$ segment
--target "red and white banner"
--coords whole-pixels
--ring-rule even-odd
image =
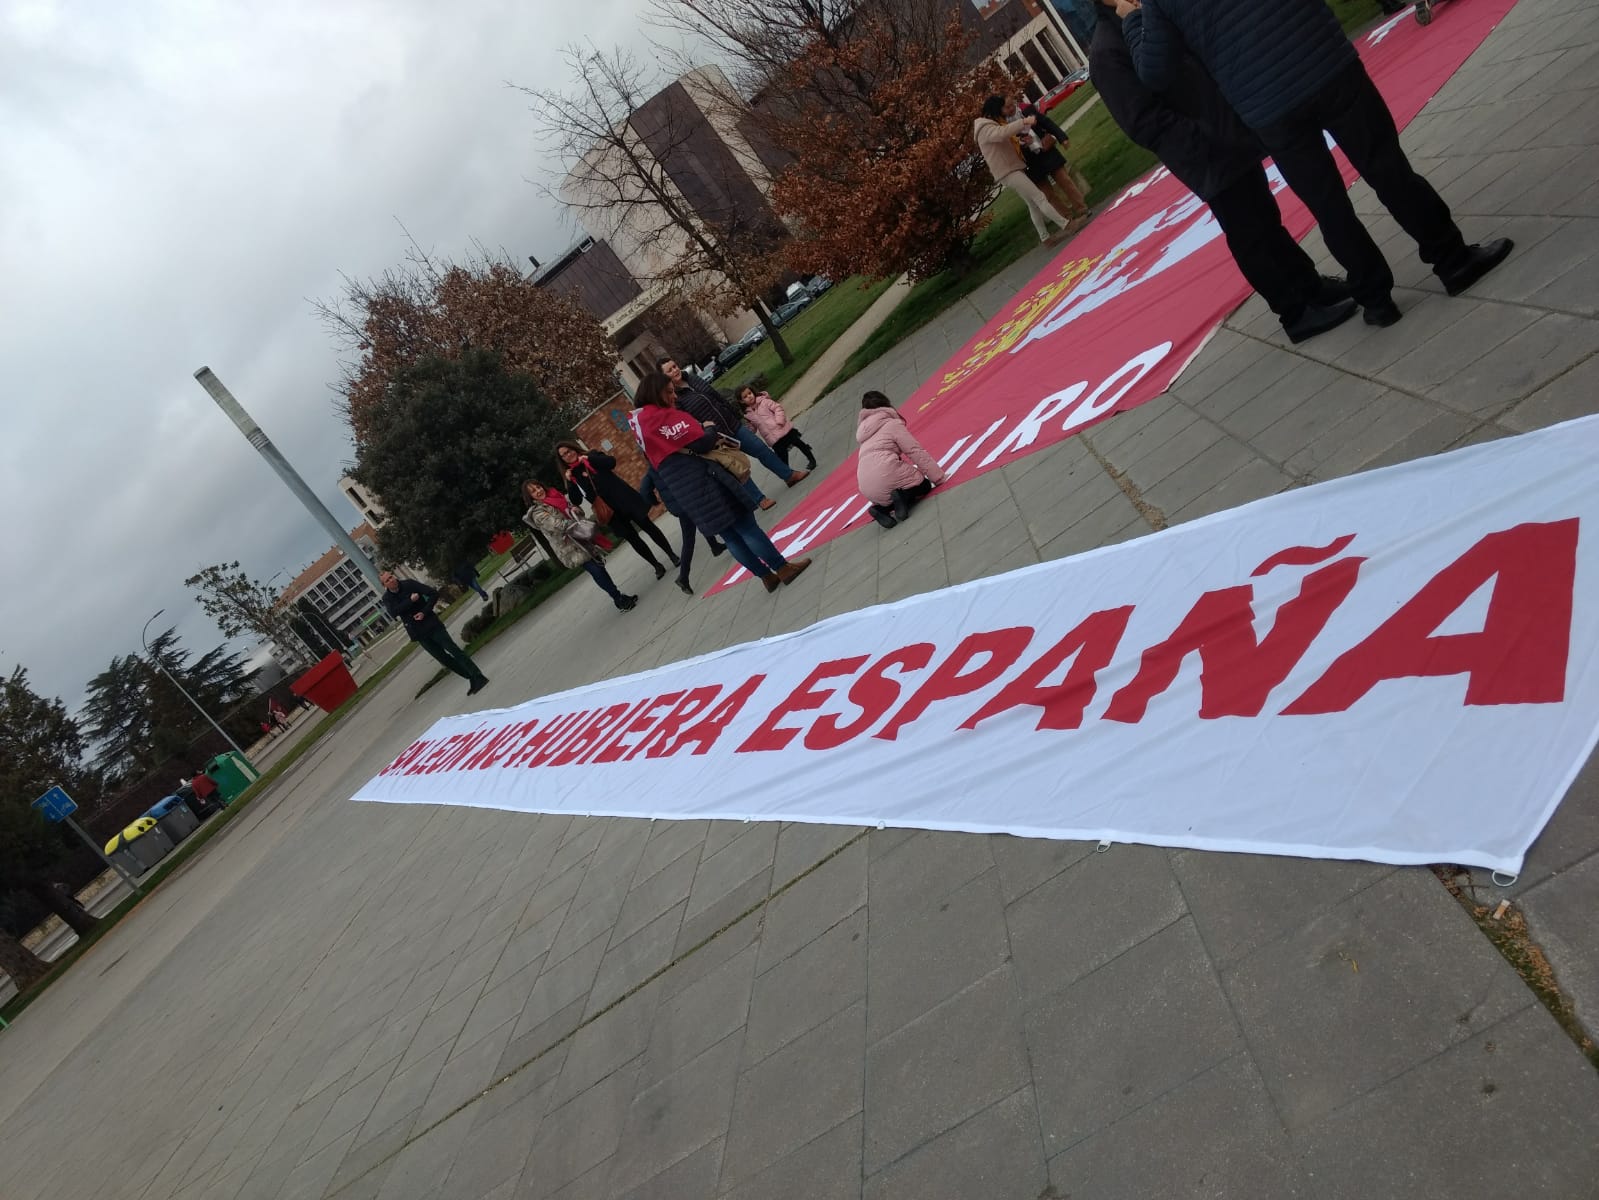
[[[891,397],[907,416],[911,430],[952,476],[947,488],[1074,435],[1115,413],[1140,405],[1164,392],[1224,319],[1250,294],[1207,207],[1164,170],[1158,169],[1126,191],[939,370],[909,397]],[[1513,6],[1514,0],[1448,0],[1429,27],[1419,27],[1408,10],[1371,30],[1357,42],[1366,63],[1401,127],[1406,126]],[[771,532],[777,547],[792,557],[863,525],[874,527],[857,492],[853,456],[817,485]],[[1314,222],[1273,169],[1272,178],[1287,228],[1297,237],[1308,232]],[[735,569],[717,587],[747,579],[747,573]],[[866,372],[857,382],[862,389],[878,386]],[[1346,180],[1355,173],[1343,163]]]
[[[829,619],[805,630],[499,710],[443,719],[358,792],[356,799],[635,817],[748,819],[901,826],[1409,863],[1455,862],[1515,872],[1599,734],[1599,416],[1277,496],[1119,545]]]

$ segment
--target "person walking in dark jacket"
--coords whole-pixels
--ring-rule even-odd
[[[793,487],[808,476],[808,471],[792,469],[751,429],[744,424],[742,411],[707,381],[686,376],[673,358],[664,356],[658,360],[659,370],[678,388],[680,407],[706,426],[714,426],[717,431],[737,440],[741,450],[753,460],[758,461],[789,487]],[[759,508],[766,509],[773,505],[757,490]]]
[[[1260,136],[1288,184],[1315,216],[1329,250],[1346,270],[1351,290],[1370,326],[1390,326],[1402,316],[1392,297],[1393,271],[1355,211],[1323,132],[1330,134],[1382,203],[1411,238],[1450,296],[1463,292],[1506,258],[1514,245],[1508,237],[1469,246],[1440,195],[1411,165],[1402,148],[1393,116],[1325,0],[1142,0],[1118,0],[1127,41],[1140,79],[1159,92],[1172,86],[1182,68],[1186,47],[1199,59],[1243,121]]]
[[[662,480],[658,468],[651,464],[640,484],[639,494],[650,507],[658,502],[679,519],[681,540],[679,555],[677,586],[684,594],[693,595],[693,589],[690,583],[690,573],[696,538],[700,531],[674,498]],[[714,556],[725,552],[725,546],[709,534],[703,535]]]
[[[1089,46],[1090,72],[1101,100],[1112,118],[1133,142],[1155,153],[1172,174],[1208,205],[1243,276],[1278,317],[1291,342],[1298,343],[1341,324],[1357,309],[1343,280],[1324,280],[1284,226],[1262,164],[1265,148],[1231,108],[1195,58],[1186,55],[1167,90],[1157,94],[1139,79],[1114,9],[1116,0],[1100,0],[1099,19]]]
[[[409,637],[447,669],[469,680],[469,696],[478,692],[490,682],[466,652],[456,643],[434,611],[438,596],[435,590],[413,579],[400,579],[391,569],[380,572],[380,580],[385,590],[380,600],[385,612],[403,625]]]
[[[679,562],[667,539],[650,517],[649,508],[635,489],[615,473],[616,461],[614,457],[599,451],[588,451],[570,441],[560,441],[556,447],[556,455],[563,472],[566,496],[575,505],[588,504],[591,512],[597,512],[597,502],[603,501],[612,514],[604,522],[652,566],[658,581],[666,576],[666,570],[640,536],[641,531],[659,546],[675,566]]]

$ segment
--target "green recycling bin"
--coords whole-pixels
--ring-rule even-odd
[[[231,804],[240,795],[259,777],[259,773],[247,759],[235,752],[227,752],[214,757],[206,766],[206,772],[217,784],[223,802]]]

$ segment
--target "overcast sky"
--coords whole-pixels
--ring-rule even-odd
[[[342,521],[359,519],[334,485],[353,451],[327,385],[337,377],[335,350],[308,303],[337,293],[339,272],[371,276],[404,257],[400,218],[423,247],[445,256],[466,253],[472,239],[545,260],[576,237],[576,228],[526,180],[541,173],[535,125],[524,98],[504,83],[565,84],[560,49],[578,40],[646,48],[637,20],[644,0],[460,0],[281,0],[274,4],[0,0],[0,271],[7,301],[0,327],[0,497],[6,586],[0,590],[0,671],[25,664],[37,688],[76,706],[85,683],[116,655],[138,650],[144,620],[161,608],[197,654],[222,640],[181,582],[204,565],[237,558],[255,578],[290,577],[328,546],[328,539],[191,377],[209,364]]]

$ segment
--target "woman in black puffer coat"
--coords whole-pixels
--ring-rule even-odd
[[[657,579],[665,578],[666,568],[655,556],[640,536],[640,530],[659,546],[675,567],[679,561],[666,537],[651,520],[648,506],[638,492],[615,473],[616,459],[600,451],[589,451],[570,441],[561,441],[556,444],[556,456],[563,473],[566,496],[575,505],[587,504],[593,512],[597,502],[602,500],[611,510],[611,516],[604,522],[653,567]]]

